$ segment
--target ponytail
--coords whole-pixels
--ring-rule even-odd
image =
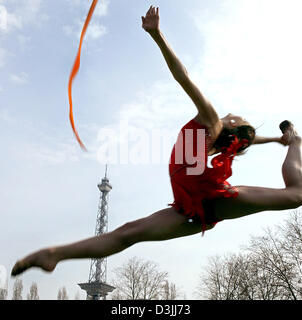
[[[255,129],[251,126],[247,125],[243,125],[231,129],[225,128],[222,131],[216,141],[214,145],[216,149],[228,148],[231,144],[235,137],[235,136],[241,141],[242,139],[246,139],[248,141],[248,145],[246,146],[241,147],[237,152],[241,152],[245,149],[250,145],[251,145],[255,137]]]

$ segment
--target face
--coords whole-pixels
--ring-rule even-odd
[[[243,118],[239,116],[236,116],[230,113],[228,115],[221,119],[222,122],[224,127],[228,129],[230,129],[234,128],[238,126],[245,125],[250,125],[250,123]]]

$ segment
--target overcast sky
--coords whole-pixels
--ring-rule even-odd
[[[141,18],[152,4],[160,7],[162,31],[193,79],[216,108],[221,117],[230,112],[243,116],[255,126],[259,135],[280,136],[278,124],[285,119],[293,120],[298,130],[302,130],[301,109],[302,101],[301,88],[302,60],[301,32],[302,22],[300,18],[302,5],[300,0],[189,0],[185,1],[165,0],[150,1],[140,0],[100,0],[83,46],[81,69],[74,83],[75,122],[81,137],[90,152],[84,153],[79,147],[69,126],[67,86],[69,75],[78,45],[80,31],[90,5],[91,0],[0,0],[0,135],[1,146],[0,169],[0,265],[4,265],[9,273],[16,260],[41,247],[67,243],[92,236],[94,232],[99,194],[97,184],[104,175],[104,161],[109,161],[108,176],[113,187],[110,194],[109,213],[109,230],[113,229],[128,221],[140,218],[166,207],[173,199],[168,172],[168,159],[178,130],[196,115],[195,106],[171,76],[158,48],[151,38],[141,27]],[[162,243],[145,243],[136,245],[108,259],[108,283],[112,277],[112,270],[134,256],[153,261],[170,274],[170,278],[186,295],[187,299],[194,299],[200,273],[210,256],[238,251],[249,239],[250,235],[262,234],[263,228],[281,223],[288,216],[288,212],[266,212],[231,221],[221,222],[202,238],[201,234]],[[277,144],[253,147],[233,164],[233,175],[229,181],[234,185],[250,185],[283,188],[281,168],[287,149]],[[37,282],[41,299],[56,299],[59,288],[65,285],[71,300],[78,291],[84,300],[86,295],[76,284],[88,280],[90,260],[64,261],[51,275],[32,269],[22,276],[25,296],[32,282]],[[121,148],[129,141],[129,159],[106,159],[103,152],[112,131],[117,146]],[[167,130],[172,136],[164,142],[152,143],[153,133]],[[148,142],[149,158],[142,157],[140,138]],[[13,280],[9,279],[10,299]]]

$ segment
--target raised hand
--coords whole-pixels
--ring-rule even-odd
[[[151,5],[145,17],[142,16],[142,26],[144,30],[148,32],[152,31],[159,30],[159,19],[160,21],[159,14],[159,9],[158,7],[156,8],[152,6]]]

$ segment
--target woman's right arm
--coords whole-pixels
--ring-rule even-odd
[[[268,143],[275,142],[279,143],[283,145],[287,145],[284,143],[283,144],[282,137],[269,137],[255,136],[255,138],[252,144],[263,144]]]
[[[182,87],[192,100],[197,108],[200,120],[203,124],[209,127],[213,127],[217,125],[218,122],[220,122],[218,115],[215,110],[211,104],[203,95],[195,84],[190,79],[186,69],[182,64],[175,54],[172,49],[167,42],[159,28],[159,10],[151,6],[147,13],[145,17],[142,17],[142,26],[150,35],[159,47],[172,74],[174,78]]]

